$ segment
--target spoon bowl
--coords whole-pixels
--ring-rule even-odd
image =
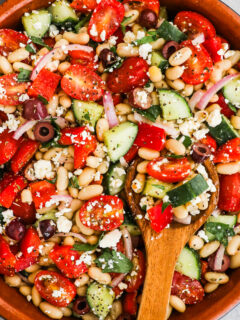
[[[214,166],[210,160],[205,160],[204,164],[210,178],[216,187],[216,191],[211,194],[208,208],[200,213],[197,217],[196,215],[190,225],[184,225],[174,221],[169,228],[165,229],[159,233],[155,232],[151,227],[149,223],[145,218],[136,220],[141,230],[145,245],[147,260],[147,270],[140,307],[138,314],[138,320],[166,320],[173,275],[177,260],[181,251],[189,239],[206,221],[217,205],[219,192],[219,184],[218,175]],[[137,158],[129,167],[126,179],[125,191],[128,204],[134,216],[145,216],[145,212],[143,212],[139,205],[141,195],[133,192],[131,186],[136,174],[136,168],[141,159]]]

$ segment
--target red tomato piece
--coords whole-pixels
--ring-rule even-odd
[[[40,294],[42,298],[43,298],[50,303],[58,307],[65,307],[69,305],[76,295],[76,288],[72,282],[65,277],[58,273],[54,271],[44,270],[46,271],[40,271],[35,278],[34,285],[35,283],[36,288]]]
[[[226,102],[224,97],[222,93],[220,93],[218,94],[219,100],[215,103],[218,104],[221,108],[221,113],[227,117],[227,118],[231,118],[232,115],[235,115],[235,112],[232,110],[231,110],[229,106]]]
[[[26,257],[19,257],[21,258],[17,258],[15,266],[15,271],[18,272],[22,271],[29,267],[37,262],[37,258],[35,257],[30,257],[24,258]]]
[[[88,128],[84,126],[81,127],[69,128],[62,129],[61,132],[61,136],[59,140],[59,143],[63,145],[82,144],[84,145],[86,142],[91,141],[93,136],[91,134]]]
[[[187,158],[175,159],[168,158],[170,159],[168,159],[161,157],[160,158],[153,160],[149,162],[147,168],[147,172],[148,174],[156,179],[169,183],[173,183],[182,181],[189,175],[191,170],[191,166]]]
[[[98,65],[95,60],[95,56],[94,51],[88,52],[87,52],[83,50],[77,50],[73,51],[69,51],[68,54],[71,58],[70,62],[72,63],[70,64],[78,64],[89,68],[94,70],[98,68]]]
[[[63,274],[69,278],[76,278],[87,271],[88,269],[85,263],[81,261],[81,255],[78,251],[74,250],[72,246],[60,246],[56,245],[50,253],[49,256],[54,262]]]
[[[131,315],[136,315],[137,311],[137,299],[136,301],[137,296],[137,292],[135,291],[136,292],[128,293],[126,294],[123,300],[123,309],[126,314]]]
[[[132,9],[136,9],[140,11],[141,12],[142,10],[149,9],[155,12],[157,15],[158,16],[160,12],[160,1],[158,0],[125,0],[123,1],[124,5],[126,2],[131,8]]]
[[[1,192],[6,188],[7,188],[9,184],[10,184],[14,181],[15,177],[13,173],[8,172],[4,174],[2,180],[0,180],[0,192]]]
[[[217,149],[217,145],[216,140],[209,135],[206,135],[206,137],[200,140],[201,143],[207,145],[210,149],[212,153],[216,153],[215,152]]]
[[[0,104],[5,105],[16,105],[20,104],[20,103],[19,99],[21,95],[26,93],[28,88],[30,84],[30,82],[19,82],[17,81],[17,77],[18,75],[14,73],[15,74],[10,74],[1,76],[0,79],[0,85],[1,91],[0,100]]]
[[[126,290],[127,292],[131,293],[137,291],[143,283],[144,282],[145,274],[145,260],[143,252],[137,249],[135,250],[134,250],[132,262],[133,264],[133,268],[132,270],[134,275],[130,276],[132,275],[129,274],[126,276],[124,281],[128,286]]]
[[[28,91],[29,96],[34,97],[38,97],[39,95],[43,97],[48,101],[51,99],[55,92],[58,86],[61,76],[46,69],[42,69],[36,77]]]
[[[20,248],[24,258],[37,258],[39,255],[39,246],[41,245],[41,241],[38,235],[38,233],[36,229],[32,227],[30,227],[26,232],[23,239],[22,240],[20,246]]]
[[[13,136],[14,132],[9,132],[8,130],[4,130],[0,135],[0,165],[4,164],[7,162],[13,157],[17,150],[19,145],[19,143],[17,140],[13,139]]]
[[[205,276],[205,274],[208,270],[208,262],[203,260],[199,261],[201,262],[201,280],[200,280],[202,284],[208,283],[207,282],[204,276]]]
[[[166,140],[166,135],[164,130],[160,128],[155,127],[145,123],[139,123],[138,126],[139,130],[136,138],[134,144],[138,146],[139,147],[143,147],[148,148],[159,151],[163,150]]]
[[[11,168],[14,173],[17,173],[29,162],[36,152],[40,144],[39,142],[33,140],[27,139],[29,140],[24,140],[20,145],[19,149],[18,150],[12,159],[11,164]]]
[[[130,57],[132,58],[127,58],[119,69],[115,69],[113,72],[108,75],[107,81],[107,85],[110,90],[115,93],[126,93],[137,87],[143,87],[147,83],[148,79],[147,71],[149,67],[147,63],[143,58],[137,57]]]
[[[177,296],[184,301],[185,304],[195,304],[203,300],[204,296],[204,290],[202,286],[198,280],[194,280],[189,277],[182,274],[176,271],[174,273],[171,291],[171,294]]]
[[[1,189],[0,198],[0,204],[5,207],[8,208],[10,208],[14,200],[19,192],[24,189],[27,185],[27,183],[23,176],[15,176],[13,180],[9,184],[9,185],[2,190]]]
[[[87,157],[93,152],[94,152],[97,146],[97,141],[95,137],[93,135],[93,138],[87,142],[88,143],[83,145],[79,144],[77,145],[76,143],[74,146],[74,169],[82,168],[85,165]]]
[[[35,205],[36,209],[42,208],[45,207],[46,203],[52,198],[50,197],[56,193],[55,185],[47,181],[43,180],[44,181],[35,182],[30,184],[31,194],[32,192],[33,201]]]
[[[91,39],[97,42],[102,42],[110,38],[120,26],[121,23],[124,17],[125,10],[123,4],[122,4],[116,0],[102,0],[97,6],[92,15],[89,23],[88,30],[89,35]]]
[[[124,219],[123,214],[123,203],[121,199],[116,196],[105,195],[101,195],[93,198],[85,203],[81,208],[79,214],[82,224],[94,230],[107,231],[112,230],[118,228],[122,224]]]
[[[129,163],[137,156],[138,152],[139,146],[138,146],[134,144],[125,155],[124,158],[127,163]]]
[[[11,206],[10,209],[13,210],[14,216],[19,217],[27,224],[33,224],[36,220],[36,211],[33,203],[29,204],[27,203],[23,203],[21,200],[21,196],[22,195],[18,194]]]
[[[185,70],[182,76],[182,78],[185,83],[195,85],[206,82],[210,77],[213,67],[212,59],[207,51],[204,47],[204,46],[200,44],[197,46],[193,45],[191,40],[187,40],[181,43],[181,48],[185,47],[189,47],[191,49],[192,53],[191,57],[184,63]]]
[[[235,212],[240,210],[240,173],[235,173],[237,174],[229,175],[224,175],[220,176],[220,191],[218,207],[221,211],[222,210],[230,212]]]
[[[174,24],[183,32],[188,34],[190,36],[195,35],[200,33],[204,33],[205,39],[208,39],[216,36],[216,32],[214,27],[210,21],[202,15],[195,12],[187,11],[180,11],[176,16],[174,20]]]
[[[3,55],[3,53],[7,53],[13,51],[14,51],[19,48],[20,48],[20,44],[27,44],[28,41],[28,37],[22,33],[19,32],[11,29],[1,29],[0,32],[0,44],[1,42],[0,49],[0,54]]]
[[[48,37],[46,38],[41,39],[43,40],[45,44],[52,48],[54,48],[54,46],[56,42],[54,38]]]
[[[0,234],[0,274],[8,275],[9,276],[13,276],[15,272],[14,268],[16,263],[16,259],[13,253],[11,252],[10,247],[8,244]]]
[[[61,81],[61,87],[67,94],[73,98],[85,101],[90,101],[88,100],[94,101],[98,100],[102,97],[103,93],[103,82],[100,76],[98,75],[92,70],[87,67],[76,64],[69,67],[63,77]]]
[[[171,222],[173,218],[173,211],[171,205],[168,205],[167,207],[163,212],[162,209],[163,204],[161,201],[161,203],[151,208],[147,211],[148,213],[151,224],[152,229],[159,233],[160,232],[168,226]]]
[[[222,55],[219,54],[219,52],[222,48],[222,39],[219,37],[217,36],[206,40],[203,44],[206,49],[210,55],[214,63],[215,63],[222,60]]]
[[[234,161],[240,161],[240,138],[235,138],[228,141],[224,144],[219,147],[215,154],[214,163],[226,163]]]
[[[97,1],[95,0],[75,0],[69,5],[77,11],[84,12],[82,13],[93,11],[97,6]]]

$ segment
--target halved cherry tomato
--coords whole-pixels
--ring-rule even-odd
[[[74,147],[74,169],[82,168],[85,164],[88,156],[95,151],[95,150],[97,146],[97,141],[95,137],[96,136],[92,136],[92,139],[88,140],[89,141],[85,144],[75,144]]]
[[[36,210],[34,206],[33,202],[30,204],[21,202],[21,196],[22,195],[18,194],[11,206],[10,209],[13,210],[14,216],[19,217],[26,223],[29,224],[33,224],[36,220]]]
[[[15,266],[15,271],[18,272],[22,271],[34,264],[39,260],[35,257],[30,257],[24,258],[26,257],[19,257],[21,258],[17,258]]]
[[[222,60],[222,55],[218,53],[222,48],[222,40],[220,37],[216,36],[217,37],[210,38],[206,40],[203,44],[206,49],[211,57],[214,63],[215,63]]]
[[[0,54],[3,55],[3,53],[8,53],[17,49],[20,48],[20,44],[27,44],[28,40],[28,37],[22,33],[19,32],[11,29],[1,29],[0,32]]]
[[[97,0],[75,0],[69,5],[77,11],[84,12],[82,13],[93,11],[97,6]]]
[[[33,140],[27,139],[29,140],[24,140],[20,145],[19,150],[17,151],[12,159],[11,164],[11,168],[14,173],[18,173],[28,162],[34,155],[36,152],[40,144],[39,142]]]
[[[230,212],[235,212],[240,210],[240,173],[235,173],[237,174],[229,175],[224,175],[220,176],[220,191],[218,207],[221,211],[222,210]]]
[[[137,296],[137,292],[135,291],[136,292],[128,293],[126,294],[123,300],[123,309],[126,314],[131,315],[136,315],[137,311],[137,299],[136,301]]]
[[[5,172],[7,173],[4,173],[3,177],[0,181],[0,192],[1,192],[6,188],[7,188],[9,184],[10,184],[15,180],[15,176],[14,174],[10,172]]]
[[[129,150],[125,155],[124,158],[127,163],[130,163],[136,156],[138,152],[139,146],[138,146],[134,144],[133,144],[131,148]]]
[[[0,274],[8,275],[9,276],[13,276],[15,272],[14,268],[16,263],[16,259],[13,253],[11,252],[9,244],[5,241],[3,237],[0,234]]]
[[[0,204],[5,207],[8,208],[10,208],[14,200],[19,192],[24,189],[27,185],[27,183],[23,176],[14,176],[12,180],[0,193]]]
[[[202,284],[208,283],[207,282],[204,277],[205,275],[208,270],[208,262],[203,260],[199,261],[201,262],[201,280],[200,280]]]
[[[34,282],[35,285],[42,298],[43,298],[50,303],[58,307],[65,307],[69,305],[76,295],[76,288],[72,282],[65,277],[58,273],[53,271],[46,270],[44,271],[40,271],[36,276]]]
[[[59,246],[57,244],[49,254],[49,256],[54,262],[63,274],[69,278],[76,278],[87,271],[88,269],[85,263],[81,261],[81,255],[78,251],[74,250],[72,246]]]
[[[101,195],[93,198],[85,203],[81,208],[79,214],[82,224],[94,230],[107,231],[112,230],[118,228],[122,224],[124,219],[123,214],[123,203],[121,199],[116,196],[105,195]]]
[[[234,161],[240,161],[240,138],[235,138],[228,141],[224,144],[219,147],[215,154],[214,161],[214,163],[226,163]]]
[[[89,68],[95,70],[93,69],[97,69],[98,65],[95,61],[95,55],[93,49],[91,52],[87,52],[83,50],[76,50],[74,51],[69,51],[68,54],[71,58],[70,62],[72,63],[70,64],[78,64]]]
[[[201,143],[207,145],[211,151],[212,153],[216,153],[215,152],[217,149],[217,145],[216,140],[209,135],[206,135],[206,137],[200,140]]]
[[[159,233],[160,232],[170,224],[173,218],[173,211],[171,205],[168,205],[166,209],[163,212],[162,208],[163,204],[161,201],[161,203],[149,209],[148,210],[147,212],[150,220],[152,229]]]
[[[38,233],[36,229],[31,226],[26,232],[23,239],[22,240],[20,246],[20,248],[24,258],[37,258],[39,255],[39,248],[41,244],[41,241],[38,235]]]
[[[204,290],[202,286],[198,280],[194,280],[189,277],[182,274],[176,271],[174,273],[171,291],[171,294],[177,296],[184,301],[185,304],[195,304],[203,300],[204,296]]]
[[[144,123],[139,123],[138,126],[138,133],[134,143],[136,145],[139,147],[143,147],[148,148],[155,150],[160,151],[164,148],[166,140],[166,134],[164,130],[160,128]]]
[[[43,97],[48,101],[51,99],[55,92],[59,83],[61,76],[46,69],[42,69],[36,77],[28,91],[29,96],[34,97],[38,97],[39,95]]]
[[[92,70],[87,67],[79,65],[73,65],[68,68],[61,81],[61,87],[67,94],[73,98],[86,101],[94,101],[98,100],[102,97],[103,93],[103,82],[100,76],[99,76]]]
[[[161,157],[160,158],[153,160],[149,162],[147,168],[147,172],[148,174],[156,179],[169,183],[173,183],[182,181],[189,175],[191,170],[191,166],[187,158],[173,159],[170,158],[168,159]]]
[[[181,48],[185,47],[189,47],[191,49],[192,53],[191,57],[184,63],[185,70],[182,76],[182,78],[185,83],[195,85],[206,82],[210,77],[213,67],[212,59],[211,58],[209,54],[202,44],[200,44],[196,46],[193,45],[191,40],[187,40],[183,42],[180,44]]]
[[[94,11],[90,20],[88,28],[88,32],[91,39],[97,42],[102,42],[110,38],[119,27],[124,17],[125,10],[122,4],[116,0],[102,0],[97,6]]]
[[[221,108],[221,113],[227,117],[227,118],[231,118],[232,115],[235,115],[235,112],[232,110],[231,110],[229,106],[226,102],[225,98],[222,93],[219,93],[218,96],[219,98],[217,102],[215,103],[218,104]]]
[[[13,136],[14,132],[9,132],[9,130],[4,130],[0,135],[0,165],[1,165],[7,162],[13,157],[17,150],[19,146],[19,142],[17,140],[13,139]]]
[[[132,9],[136,9],[140,11],[141,12],[142,10],[149,9],[155,12],[157,15],[158,16],[160,12],[160,1],[158,0],[125,0],[123,1],[124,5],[126,2],[131,8]]]
[[[83,144],[84,144],[93,139],[89,129],[87,127],[83,126],[82,127],[68,128],[62,129],[61,132],[61,136],[59,140],[59,143],[62,145]]]
[[[128,286],[126,290],[128,293],[137,291],[142,284],[143,284],[145,276],[145,260],[143,252],[137,249],[135,250],[134,250],[132,262],[133,264],[133,268],[131,274],[130,274],[126,276],[124,281]]]
[[[0,86],[1,90],[0,99],[0,104],[5,105],[16,105],[20,104],[20,103],[19,99],[21,95],[26,93],[29,86],[30,86],[30,82],[19,82],[17,81],[17,77],[18,75],[14,73],[15,74],[10,74],[1,76],[0,79]]]
[[[215,28],[209,20],[200,14],[190,11],[180,11],[176,16],[174,20],[174,23],[182,32],[186,33],[190,36],[195,35],[200,33],[204,33],[205,39],[213,38],[216,34]]]
[[[108,75],[107,81],[107,85],[110,90],[115,93],[124,93],[128,92],[137,87],[142,87],[146,84],[148,80],[148,76],[147,74],[149,66],[145,60],[139,57],[130,57],[132,58],[127,58],[119,69],[115,69],[113,72]]]
[[[47,181],[43,180],[44,181],[35,182],[30,184],[30,188],[32,195],[34,204],[35,204],[36,209],[42,208],[45,207],[46,203],[52,198],[50,197],[56,193],[55,185]]]

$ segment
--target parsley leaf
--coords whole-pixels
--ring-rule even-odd
[[[124,35],[126,31],[126,27],[128,23],[132,18],[132,16],[128,16],[130,17],[124,17],[123,21],[121,23],[121,29],[123,33]]]
[[[48,103],[47,99],[40,95],[39,94],[37,98],[42,102],[43,102],[43,104],[47,105]]]
[[[35,48],[30,44],[27,44],[25,48],[28,52],[35,54],[36,52]]]
[[[169,202],[163,202],[162,206],[162,210],[161,213],[163,213],[168,206],[172,204]]]
[[[230,103],[229,102],[228,106],[232,111],[236,113],[237,111],[236,107]]]
[[[230,236],[234,236],[235,234],[234,229],[228,225],[223,223],[213,222],[207,222],[205,226],[206,226],[206,231],[207,231],[214,235],[216,239],[222,243],[225,247],[228,245],[228,237]]]
[[[105,249],[102,255],[95,260],[96,265],[101,268],[104,273],[112,272],[117,273],[128,273],[132,270],[133,266],[132,262],[128,259],[125,255],[118,251],[107,249]]]
[[[17,77],[18,82],[28,82],[30,77],[31,71],[32,70],[28,70],[26,69],[20,68],[20,73],[18,75],[18,79]]]
[[[192,141],[190,137],[189,136],[183,136],[185,135],[178,137],[177,140],[180,140],[180,138],[182,142],[184,146],[187,148],[192,145]],[[182,141],[182,138],[184,137],[184,140]]]
[[[4,220],[4,218],[2,212],[6,211],[7,209],[7,208],[0,206],[0,226],[2,226],[3,227],[5,223]]]
[[[152,186],[158,188],[162,190],[165,190],[165,187],[161,185],[156,184],[152,184]]]
[[[84,17],[76,24],[74,28],[77,33],[78,33],[81,28],[90,20],[91,16],[91,14],[89,14]]]
[[[104,69],[104,72],[111,72],[115,69],[116,69],[120,68],[124,60],[125,59],[123,59],[119,57],[115,58],[117,59],[116,62],[115,62],[108,67]]]
[[[91,245],[87,243],[86,244],[84,243],[77,243],[73,245],[73,250],[76,250],[82,252],[82,251],[86,252],[89,251],[93,251],[98,247],[99,243],[102,239],[104,235],[104,234],[103,232],[99,238],[98,242],[94,245]]]
[[[33,36],[32,36],[29,38],[33,41],[32,42],[43,47],[45,47],[49,50],[51,51],[52,49],[51,47],[44,43],[44,41],[40,38]]]
[[[148,109],[146,110],[136,109],[137,112],[146,118],[153,122],[155,122],[157,118],[161,113],[161,110],[160,105],[154,105],[152,106]]]
[[[74,176],[70,178],[69,183],[69,187],[77,188],[78,190],[79,186],[78,179],[76,176]]]
[[[45,148],[55,147],[64,148],[68,147],[69,146],[60,145],[58,142],[59,139],[61,135],[61,129],[55,121],[54,118],[51,118],[51,124],[53,125],[55,132],[55,137],[51,140],[47,142],[43,143],[42,142],[42,147]]]

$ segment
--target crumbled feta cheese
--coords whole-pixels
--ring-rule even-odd
[[[119,37],[113,36],[111,36],[108,41],[109,45],[111,46],[115,46],[117,42],[118,38]]]
[[[148,43],[144,44],[143,44],[139,46],[139,54],[143,59],[147,60],[149,55],[150,52],[151,54],[152,50],[152,46]]]
[[[51,38],[55,38],[55,35],[56,37],[59,33],[59,31],[55,25],[50,25],[49,30],[49,35]]]
[[[202,238],[205,242],[209,242],[208,236],[206,234],[204,230],[199,230],[201,231],[198,231],[197,235]]]
[[[57,227],[59,232],[67,233],[70,232],[70,231],[72,227],[72,221],[68,220],[65,216],[60,216],[57,221]]]
[[[20,94],[19,101],[19,102],[23,102],[29,100],[29,98],[28,94],[22,94],[21,96]],[[0,93],[1,95],[1,90]]]
[[[47,176],[52,173],[52,166],[51,161],[47,160],[43,160],[41,159],[34,163],[34,174],[37,179],[42,180]]]
[[[90,35],[94,36],[98,36],[98,34],[97,29],[95,24],[93,24],[91,29],[90,30]]]
[[[122,290],[127,289],[128,286],[126,286],[128,285],[122,282],[121,281],[118,285],[119,289]]]
[[[114,230],[106,234],[102,239],[99,244],[100,247],[103,248],[107,248],[116,247],[116,246],[120,239],[122,235],[122,233],[117,229]]]
[[[3,220],[7,225],[9,222],[10,222],[14,215],[13,214],[13,210],[8,209],[8,210],[2,212]]]
[[[206,135],[209,131],[209,130],[207,127],[206,129],[202,129],[194,132],[193,135],[197,140],[200,140],[206,137]]]
[[[213,110],[209,115],[207,119],[207,123],[208,123],[210,127],[215,127],[219,125],[222,121],[222,116],[220,110],[216,109],[217,110]]]
[[[14,115],[12,114],[8,114],[8,121],[7,119],[6,124],[10,132],[15,131],[17,130],[18,126],[20,123],[20,121],[16,119]]]
[[[80,257],[77,261],[76,259],[76,265],[80,265],[81,263],[85,263],[87,265],[91,265],[92,263],[92,259],[91,255],[87,252],[84,252]]]

